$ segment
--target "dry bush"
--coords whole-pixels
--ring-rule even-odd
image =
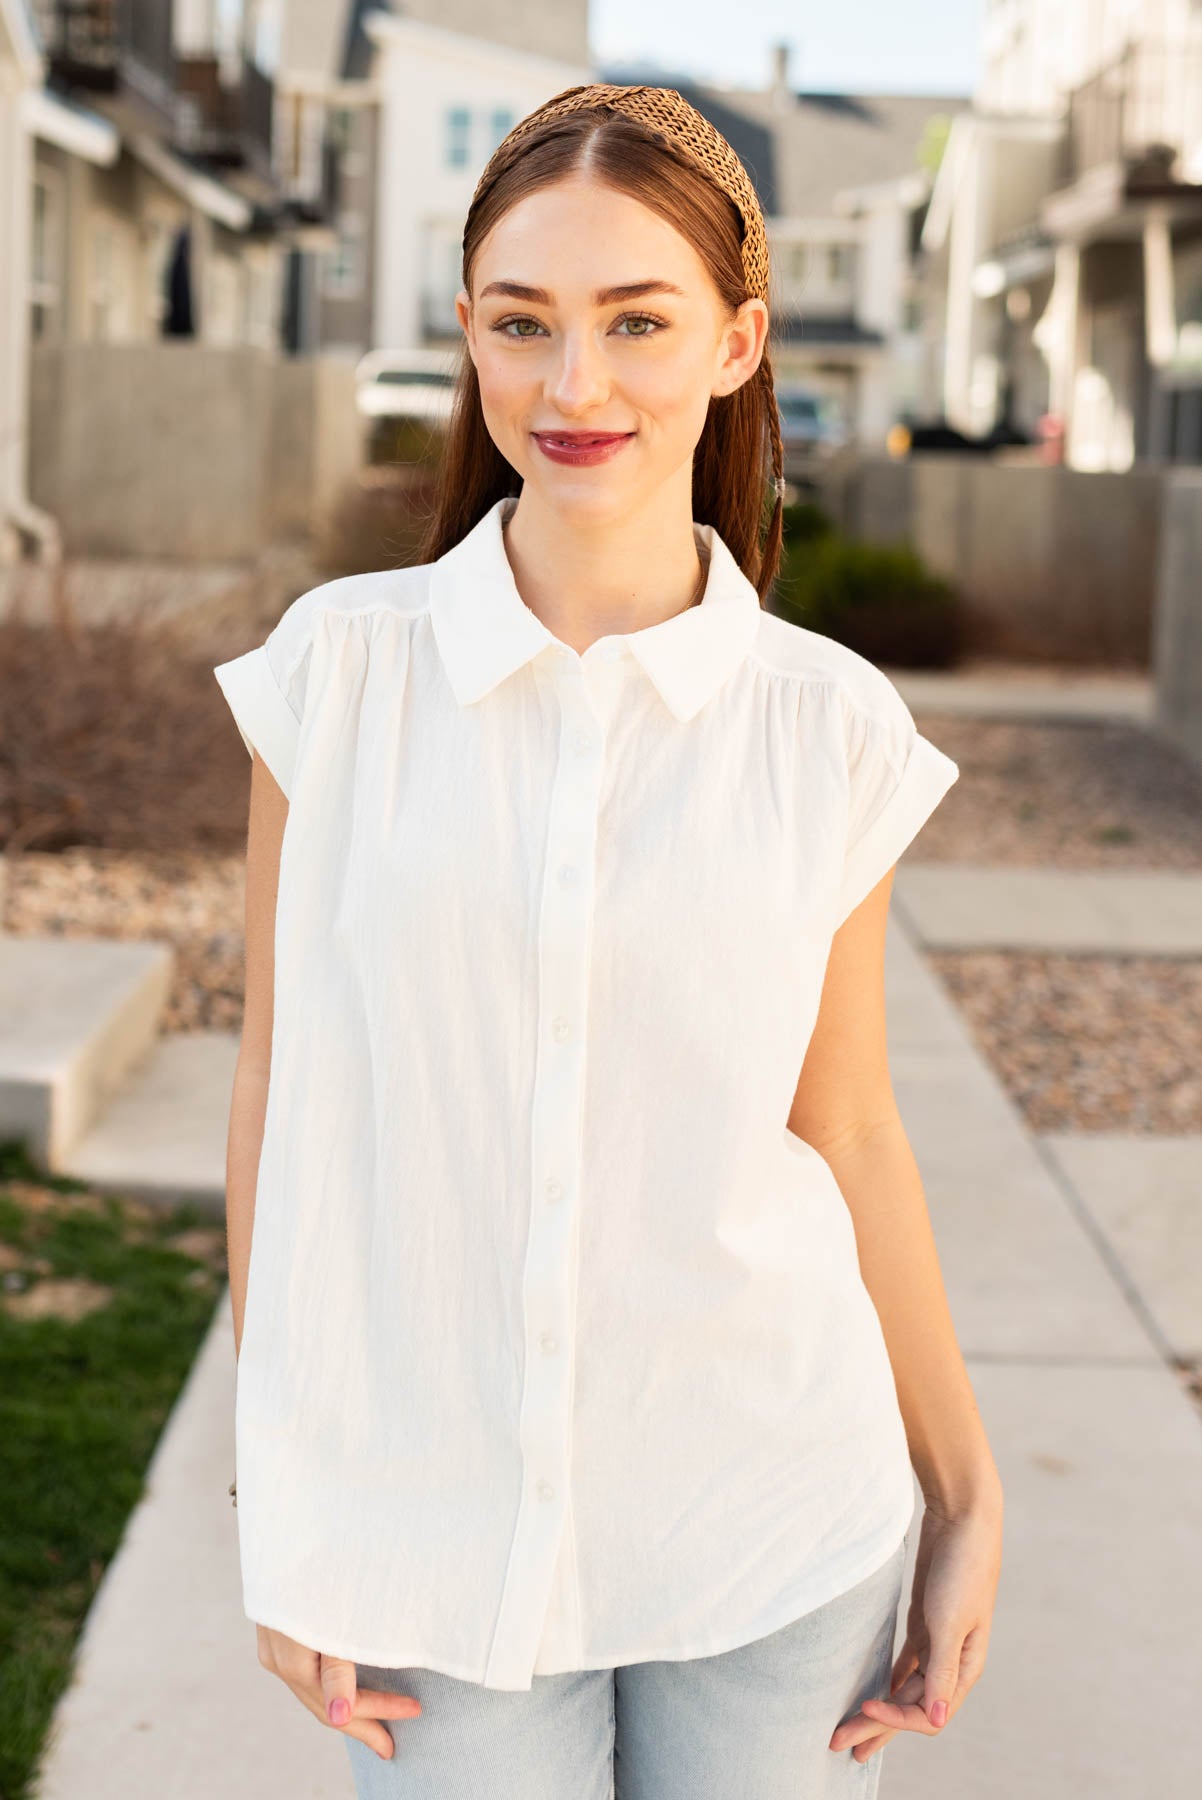
[[[411,565],[419,561],[421,540],[434,505],[437,478],[434,468],[416,465],[383,464],[365,467],[341,492],[320,535],[319,550],[322,563],[339,573],[358,573]]]
[[[119,849],[205,849],[226,852],[244,845],[250,760],[212,672],[214,663],[257,641],[252,627],[243,646],[222,645],[212,657],[165,622],[142,617],[84,628],[62,615],[50,624],[9,617],[0,621],[0,812],[0,847],[7,856],[26,850],[57,851],[77,844]]]
[[[0,849],[9,855],[87,845],[126,851],[235,851],[244,846],[250,760],[213,674],[214,666],[261,642],[280,611],[306,584],[348,573],[404,566],[415,561],[434,496],[432,467],[367,468],[345,490],[310,566],[286,559],[272,582],[256,573],[231,588],[221,601],[170,616],[134,609],[120,620],[80,624],[59,582],[52,598],[53,619],[26,619],[18,606],[0,624]]]

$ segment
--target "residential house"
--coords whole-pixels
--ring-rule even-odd
[[[364,19],[382,0],[288,0],[284,15],[279,65],[276,75],[276,173],[290,198],[317,204],[326,224],[321,233],[295,238],[289,248],[285,274],[284,336],[289,349],[342,352],[356,359],[371,342],[371,293],[375,254],[376,166],[380,95],[373,72],[374,50],[364,31]]]
[[[472,188],[490,148],[519,115],[561,85],[587,79],[588,0],[530,0],[500,8],[476,0],[408,0],[400,14],[387,0],[287,0],[276,81],[277,170],[290,192],[325,191],[330,230],[325,240],[292,249],[287,270],[286,333],[289,345],[357,356],[376,345],[407,347],[423,341],[420,319],[441,312],[441,325],[423,336],[437,340],[449,334],[444,294],[431,310],[409,248],[416,243],[445,271],[447,234],[458,237]]]
[[[34,0],[47,80],[35,110],[33,335],[35,343],[134,342],[176,336],[216,345],[287,346],[283,325],[285,257],[290,246],[321,230],[323,191],[320,179],[307,189],[281,182],[275,169],[274,120],[283,0],[150,0],[136,8],[92,0]]]
[[[408,8],[405,16],[368,12],[363,26],[375,50],[374,77],[380,93],[372,330],[372,346],[388,348],[452,347],[461,337],[453,302],[461,286],[463,224],[480,173],[496,145],[520,118],[562,89],[596,79],[584,59],[578,62],[415,19]],[[558,10],[547,5],[546,18],[586,18],[585,5]],[[529,7],[530,24],[544,9]]]
[[[1072,467],[1123,470],[1138,461],[1202,462],[1202,3],[1181,0],[990,0],[985,23],[984,70],[974,107],[955,123],[924,228],[922,246],[947,281],[944,390],[947,416],[964,429],[978,433],[1005,415],[1030,430],[1046,415]]]

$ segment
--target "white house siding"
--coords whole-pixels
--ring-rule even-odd
[[[366,26],[378,50],[377,82],[381,98],[373,336],[376,346],[407,350],[458,331],[451,303],[458,288],[463,225],[478,178],[495,144],[515,122],[561,89],[591,81],[590,68],[507,49],[404,19],[370,14]],[[467,108],[470,118],[463,166],[447,166],[448,109]],[[509,119],[503,130],[494,114]]]
[[[51,522],[31,508],[26,493],[28,426],[27,364],[28,360],[30,249],[33,153],[23,96],[40,86],[43,71],[24,0],[0,0],[0,564],[16,560],[22,546],[17,525],[36,530],[46,539],[51,535]]]

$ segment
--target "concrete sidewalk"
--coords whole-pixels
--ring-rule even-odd
[[[903,858],[893,884],[895,904],[915,940],[925,948],[943,950],[1000,949],[1129,955],[1202,956],[1202,873],[1179,870],[1041,868],[942,862],[907,862]]]
[[[986,1675],[938,1743],[901,1733],[889,1747],[881,1800],[1062,1800],[1148,1800],[1181,1790],[1185,1771],[1202,1758],[1202,1713],[1196,1705],[1202,1658],[1197,1622],[1202,1596],[1202,1418],[1161,1356],[1162,1340],[1126,1267],[1043,1143],[1033,1137],[972,1041],[958,1012],[900,926],[892,921],[888,976],[894,1084],[924,1181],[955,1322],[1007,1495],[1006,1548]]]
[[[1202,1763],[1202,1638],[1202,1420],[1163,1359],[1164,1342],[1123,1263],[1123,1239],[1101,1233],[1059,1160],[1030,1135],[896,912],[889,922],[887,976],[894,1083],[924,1180],[957,1329],[1007,1494],[1006,1553],[986,1675],[939,1741],[901,1733],[886,1751],[881,1800],[1051,1800],[1159,1800],[1189,1785],[1181,1773]],[[254,1626],[241,1613],[235,1513],[226,1491],[233,1467],[234,1358],[227,1295],[157,1449],[145,1493],[91,1608],[72,1685],[58,1712],[40,1800],[293,1800],[350,1794],[346,1746],[257,1664]],[[1173,1337],[1188,1336],[1189,1293],[1174,1292]],[[916,1513],[899,1630],[900,1645],[918,1535]]]

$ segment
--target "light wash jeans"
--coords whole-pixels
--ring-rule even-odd
[[[860,1764],[848,1748],[831,1752],[828,1741],[838,1723],[855,1715],[864,1697],[888,1695],[905,1559],[905,1541],[880,1570],[841,1596],[758,1640],[708,1657],[631,1663],[620,1667],[533,1677],[531,1691],[495,1690],[429,1670],[356,1665],[360,1685],[415,1696],[424,1709],[418,1717],[385,1722],[396,1744],[390,1761],[356,1738],[345,1738],[359,1800],[875,1800],[886,1748]]]

